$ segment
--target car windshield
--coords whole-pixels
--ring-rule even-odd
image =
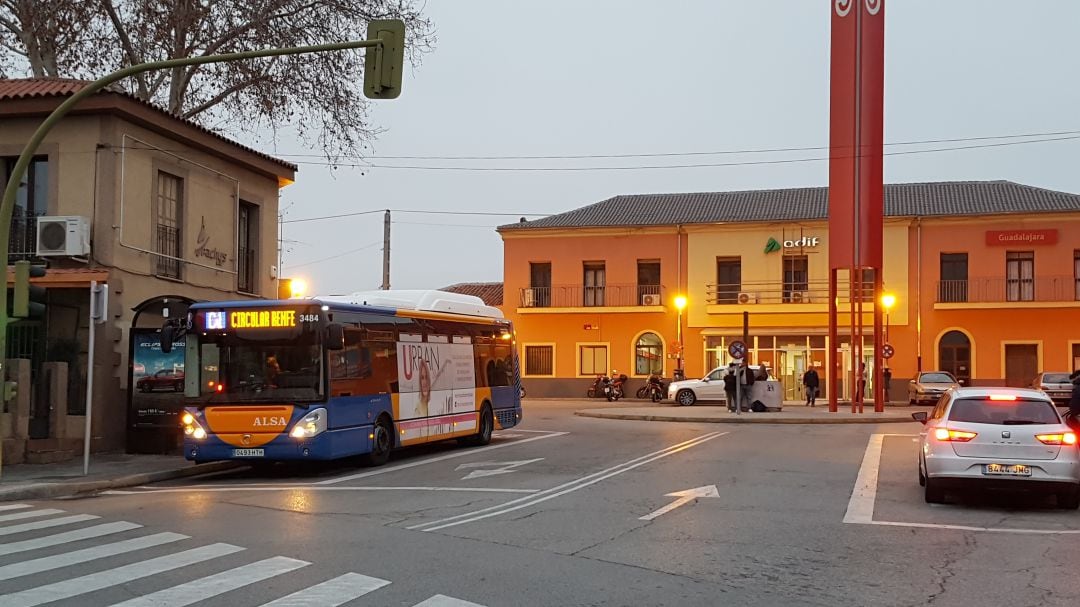
[[[923,383],[955,383],[955,380],[950,375],[943,373],[926,373],[921,376],[920,381]]]
[[[1048,424],[1059,424],[1060,420],[1056,409],[1051,403],[1039,400],[996,401],[982,398],[966,398],[957,400],[952,405],[949,416],[949,421],[1005,425]]]
[[[1069,383],[1069,379],[1068,374],[1062,373],[1047,373],[1043,375],[1042,383],[1049,384],[1058,384]]]
[[[199,345],[200,395],[212,403],[284,401],[313,401],[321,398],[323,381],[322,351],[315,334],[307,333],[296,338],[281,340],[250,340],[231,335],[206,336]]]

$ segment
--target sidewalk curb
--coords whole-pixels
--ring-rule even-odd
[[[244,466],[240,462],[225,461],[193,465],[176,469],[134,474],[108,479],[86,481],[35,483],[5,488],[0,488],[0,502],[7,501],[35,500],[56,498],[140,485],[225,471]]]
[[[862,424],[901,423],[916,423],[912,418],[878,418],[872,413],[866,417],[852,418],[829,417],[826,413],[820,418],[792,418],[772,417],[768,414],[757,414],[749,413],[738,417],[671,416],[651,414],[633,414],[611,413],[600,411],[581,410],[573,412],[576,416],[606,419],[669,422],[749,424],[827,425]]]

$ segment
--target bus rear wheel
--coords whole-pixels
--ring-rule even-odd
[[[490,405],[485,404],[481,410],[480,419],[480,424],[478,433],[472,436],[459,439],[462,444],[477,446],[481,446],[489,444],[491,440],[494,427],[494,422],[493,413]]]
[[[371,451],[363,457],[364,463],[369,466],[379,466],[385,464],[388,460],[392,448],[393,440],[392,427],[389,418],[384,414],[377,419],[372,431],[373,436],[372,441]]]

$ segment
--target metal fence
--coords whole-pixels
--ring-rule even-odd
[[[1046,276],[1030,278],[977,278],[965,280],[943,280],[937,282],[937,303],[986,303],[1036,301],[1045,302],[1063,302],[1080,300],[1080,284],[1074,276]]]
[[[520,289],[519,307],[532,308],[602,307],[664,306],[664,287],[660,285],[620,284],[609,284],[600,286],[568,285],[558,285],[550,287],[529,287]]]

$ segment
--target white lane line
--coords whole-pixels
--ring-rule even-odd
[[[354,573],[349,573],[307,588],[265,604],[260,607],[337,607],[390,584],[389,581]]]
[[[981,532],[1004,533],[1035,535],[1073,535],[1080,534],[1080,529],[1057,530],[1016,528],[1000,528],[928,523],[918,523],[883,521],[871,521],[865,524],[886,526],[952,530]]]
[[[187,539],[190,536],[167,532],[117,542],[31,560],[24,561],[0,567],[0,580],[6,580],[52,570],[145,549]]]
[[[280,486],[248,486],[200,488],[194,489],[189,487],[161,489],[151,489],[135,493],[121,493],[105,492],[109,494],[134,495],[148,495],[166,493],[179,493],[208,492],[212,493],[235,492],[305,491],[413,491],[458,492],[504,493],[521,494],[533,494],[541,491],[536,489],[490,488],[456,487],[422,486],[349,486],[341,487],[337,486],[289,485]]]
[[[308,566],[310,562],[278,556],[239,567],[116,604],[112,607],[184,607],[280,575]]]
[[[625,462],[538,493],[534,495],[516,499],[506,503],[451,517],[407,527],[413,530],[426,527],[424,531],[435,531],[500,515],[536,505],[543,502],[584,488],[596,483],[690,448],[727,434],[729,432],[712,432]]]
[[[29,531],[61,526],[69,524],[83,522],[100,518],[95,515],[80,514],[63,517],[8,526],[4,527],[0,527],[0,536],[9,535]]]
[[[0,515],[0,522],[4,522],[49,516],[58,514],[62,514],[66,511],[57,509],[44,509],[42,510],[37,510],[4,515]]]
[[[881,456],[884,434],[874,434],[870,436],[843,521],[847,523],[867,523],[872,522],[877,490]]]
[[[73,531],[16,542],[0,544],[0,556],[49,547],[82,540],[96,538],[140,528],[141,525],[124,521],[98,525]]]
[[[240,547],[219,543],[123,566],[55,583],[0,596],[0,607],[31,607],[78,596],[205,561],[221,557],[244,550]]]
[[[415,605],[414,607],[485,607],[479,604],[454,598],[439,594],[432,597],[422,602]]]
[[[553,432],[548,434],[501,444],[491,445],[477,449],[461,450],[444,455],[388,467],[385,467],[370,471],[316,482],[315,485],[331,485],[367,477],[394,472],[400,470],[457,458],[469,456],[494,450],[529,443],[535,441],[558,437],[570,434],[566,432]]]
[[[29,508],[33,506],[26,504],[8,504],[4,505],[0,505],[0,511],[5,511],[23,509]]]

